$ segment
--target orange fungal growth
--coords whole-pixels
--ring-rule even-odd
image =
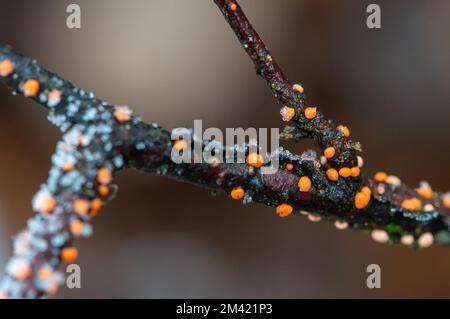
[[[46,292],[47,294],[51,296],[55,295],[58,290],[58,283],[55,281],[54,281],[47,287]]]
[[[124,106],[118,106],[114,108],[116,109],[115,110],[113,114],[118,121],[121,122],[127,121],[131,119],[131,115],[132,113],[130,109],[128,107]]]
[[[433,196],[433,191],[430,185],[426,182],[422,182],[420,185],[420,187],[416,189],[416,192],[423,197],[427,199],[431,199]]]
[[[262,155],[257,153],[252,153],[247,156],[246,161],[247,164],[253,167],[258,168],[262,166],[264,162],[264,159]]]
[[[311,120],[316,117],[317,113],[317,108],[313,107],[307,107],[304,112],[305,112],[305,117],[309,120]]]
[[[55,208],[57,203],[54,197],[48,194],[45,194],[40,200],[39,206],[39,210],[42,212],[48,213],[52,212]]]
[[[70,224],[70,230],[72,234],[76,236],[80,236],[81,235],[83,230],[84,224],[83,222],[77,219],[75,220],[73,220]]]
[[[221,164],[221,160],[218,157],[214,156],[210,158],[208,162],[211,166],[212,167],[217,167]]]
[[[420,199],[416,198],[409,198],[411,199],[406,199],[402,201],[401,207],[408,210],[413,211],[417,211],[421,209],[422,207],[422,202]]]
[[[329,159],[333,157],[335,154],[335,149],[332,147],[327,147],[324,151],[324,153],[325,157]]]
[[[284,106],[280,109],[280,113],[282,117],[283,121],[290,121],[295,115],[295,109],[293,108]]]
[[[303,176],[299,179],[298,184],[299,190],[302,192],[308,192],[311,188],[311,181],[309,177],[307,176]]]
[[[344,137],[348,137],[350,136],[350,132],[347,126],[341,125],[340,125],[336,128],[342,133]]]
[[[367,186],[365,186],[361,188],[360,192],[365,194],[370,197],[372,193],[371,189]]]
[[[292,87],[294,91],[296,91],[301,94],[304,92],[304,88],[299,84],[294,84]]]
[[[11,267],[11,275],[17,279],[22,281],[26,279],[31,275],[32,271],[32,269],[28,262],[27,262],[23,260],[16,260]]]
[[[93,217],[97,215],[97,214],[101,208],[103,204],[103,203],[100,198],[95,198],[91,203],[90,209],[90,213]]]
[[[103,167],[104,168],[100,168],[97,174],[97,180],[99,183],[103,185],[108,184],[112,181],[112,175],[111,171],[107,168]]]
[[[52,269],[48,266],[42,266],[38,271],[37,275],[39,279],[44,280],[45,280],[51,277],[53,273]]]
[[[58,89],[53,89],[53,90],[49,92],[48,97],[48,102],[49,106],[56,106],[61,100],[61,91],[57,90]]]
[[[290,171],[294,168],[294,165],[291,163],[287,163],[289,164],[286,164],[286,168],[289,172]]]
[[[236,2],[235,4],[234,2],[230,4],[230,10],[234,12],[238,9],[237,8]]]
[[[7,59],[0,62],[0,76],[5,77],[9,75],[14,71],[14,67],[12,62],[9,60]]]
[[[420,248],[427,248],[433,245],[434,241],[434,237],[432,233],[428,232],[426,232],[419,237],[417,242]]]
[[[344,229],[348,228],[348,223],[346,221],[342,221],[336,220],[334,224],[335,227],[339,230],[344,230]]]
[[[76,260],[78,256],[78,252],[77,248],[73,247],[66,247],[61,250],[61,252],[60,257],[63,262],[70,263]]]
[[[75,167],[75,165],[74,164],[70,162],[67,162],[63,164],[62,167],[61,167],[64,172],[68,172],[73,170]]]
[[[379,183],[383,182],[387,179],[388,175],[384,172],[377,172],[374,176],[374,180]]]
[[[400,178],[396,176],[392,175],[390,175],[386,178],[385,183],[390,184],[394,186],[400,186],[401,184],[402,183]]]
[[[173,144],[173,148],[177,151],[184,151],[188,149],[188,145],[186,141],[182,140],[176,140]]]
[[[38,81],[34,79],[29,79],[24,82],[22,90],[23,90],[24,96],[28,97],[32,97],[36,95],[39,92],[40,86]]]
[[[361,168],[363,167],[364,163],[364,161],[362,157],[358,155],[357,158],[358,167]]]
[[[329,168],[329,170],[328,168],[326,172],[327,178],[331,181],[337,181],[339,177],[339,174],[337,170],[333,168]]]
[[[354,200],[355,207],[358,209],[362,209],[366,207],[369,204],[371,196],[368,194],[361,191],[356,194]]]
[[[442,195],[442,198],[441,198],[443,206],[446,208],[450,208],[450,193],[444,193],[446,194]]]
[[[239,186],[237,186],[232,189],[230,194],[232,198],[238,200],[243,198],[245,194],[245,192],[243,188]]]
[[[309,213],[307,216],[310,221],[313,222],[320,222],[322,219],[322,217],[318,215],[316,215]]]
[[[291,205],[283,203],[283,204],[278,205],[276,208],[276,212],[279,217],[286,217],[292,214],[293,208]]]
[[[83,215],[87,213],[89,209],[90,205],[88,201],[84,199],[77,199],[73,201],[73,210],[77,213],[81,215]]]
[[[386,189],[385,190],[385,185],[383,184],[379,184],[381,185],[378,185],[376,189],[378,194],[382,195],[384,194]]]
[[[99,194],[104,197],[108,195],[109,193],[109,187],[104,185],[100,185],[98,189]]]
[[[354,177],[358,177],[360,174],[360,168],[357,166],[353,167],[351,169],[351,176]]]
[[[414,237],[410,234],[405,234],[407,235],[403,235],[400,240],[403,245],[412,245],[414,242]]]
[[[375,229],[371,232],[371,236],[373,240],[379,243],[387,243],[389,240],[389,235],[385,230],[379,229]]]
[[[351,169],[347,167],[344,167],[339,170],[339,175],[344,178],[346,178],[350,176],[351,176]]]

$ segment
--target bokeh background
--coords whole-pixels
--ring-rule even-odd
[[[407,248],[376,244],[368,236],[352,231],[338,231],[329,223],[311,223],[304,217],[279,219],[271,208],[255,204],[245,206],[223,195],[214,197],[209,191],[163,178],[128,170],[118,174],[119,194],[94,221],[94,237],[79,240],[82,289],[63,288],[57,296],[70,298],[113,297],[182,297],[268,297],[272,298],[347,297],[450,297],[450,248],[435,247],[419,252]],[[303,0],[241,0],[241,5],[291,80],[304,84],[311,104],[318,106],[327,116],[350,127],[353,138],[362,142],[367,175],[382,169],[398,176],[413,186],[425,178],[437,190],[450,190],[449,149],[450,119],[450,2],[445,0],[347,1]],[[12,44],[18,52],[34,57],[46,67],[112,103],[129,105],[147,121],[153,120],[168,128],[180,126],[191,127],[194,119],[202,119],[206,127],[276,127],[281,125],[278,107],[262,80],[256,77],[252,65],[212,1],[206,0],[81,0],[73,1],[51,0],[0,0],[0,42]],[[32,101],[10,95],[4,87],[0,87],[0,262],[1,269],[12,251],[10,237],[20,229],[31,215],[31,198],[46,176],[59,133],[46,119],[46,112]],[[65,25],[65,7],[72,2],[80,4],[82,11],[82,30],[68,30]],[[382,8],[382,29],[370,31],[366,26],[366,6],[373,1]],[[373,262],[382,267],[382,289],[366,288],[366,266]],[[312,144],[307,142],[288,146],[298,153]]]

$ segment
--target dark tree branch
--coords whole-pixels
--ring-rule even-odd
[[[144,123],[126,107],[111,105],[76,87],[54,74],[47,71],[33,60],[16,53],[9,47],[0,45],[0,80],[14,92],[31,98],[48,109],[50,121],[59,127],[63,134],[62,140],[58,143],[48,178],[33,200],[33,209],[37,214],[29,220],[27,228],[17,235],[14,241],[14,255],[8,263],[0,288],[0,296],[14,298],[33,298],[55,293],[64,276],[57,269],[61,262],[72,262],[77,254],[72,241],[78,236],[88,236],[91,231],[90,220],[113,195],[115,187],[111,184],[113,174],[125,166],[162,175],[227,193],[246,202],[252,201],[275,207],[281,217],[300,212],[308,215],[311,220],[323,219],[333,221],[338,229],[349,227],[371,232],[374,239],[381,242],[401,243],[415,247],[426,247],[434,243],[449,244],[449,235],[450,195],[434,193],[426,184],[417,191],[406,186],[395,177],[378,174],[375,181],[364,178],[359,171],[355,151],[358,147],[348,139],[346,128],[337,128],[319,112],[315,113],[307,109],[301,86],[290,84],[235,1],[215,0],[256,66],[257,73],[267,81],[283,110],[282,114],[293,126],[286,135],[296,139],[303,137],[312,138],[329,158],[325,160],[311,151],[296,155],[282,149],[278,150],[281,168],[273,174],[262,174],[258,165],[217,163],[189,164],[175,164],[171,159],[173,144],[170,133],[157,125]],[[337,176],[329,173],[330,169],[335,169]],[[327,154],[331,146],[335,154]]]
[[[226,20],[235,33],[239,41],[246,52],[253,62],[255,67],[256,73],[264,79],[281,107],[290,108],[295,109],[295,114],[288,123],[292,125],[285,128],[286,133],[296,139],[305,138],[312,138],[323,151],[328,147],[334,147],[336,155],[329,160],[334,167],[352,167],[357,165],[355,151],[360,148],[358,143],[352,143],[340,130],[324,117],[324,115],[318,110],[315,117],[311,120],[305,117],[305,110],[310,106],[306,104],[303,87],[297,84],[294,86],[287,78],[284,74],[258,34],[252,26],[236,1],[228,0],[213,0],[222,12]],[[291,116],[287,116],[286,120]]]

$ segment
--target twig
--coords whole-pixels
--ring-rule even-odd
[[[401,183],[398,178],[378,173],[374,181],[362,177],[355,152],[359,146],[349,140],[347,127],[336,127],[319,112],[306,106],[302,86],[290,84],[235,1],[215,0],[254,63],[257,71],[268,83],[282,107],[282,116],[294,126],[287,129],[286,136],[296,139],[303,137],[313,138],[329,159],[319,158],[310,150],[298,156],[280,148],[278,152],[282,169],[273,174],[262,174],[258,160],[248,160],[246,164],[207,163],[199,164],[175,164],[171,159],[173,144],[169,132],[154,124],[145,124],[125,106],[114,106],[95,98],[93,94],[82,90],[43,68],[35,61],[14,52],[8,46],[0,46],[0,80],[14,92],[33,99],[49,111],[49,119],[64,133],[53,157],[48,179],[33,199],[33,209],[38,214],[29,220],[27,228],[17,235],[14,241],[14,257],[8,262],[5,275],[0,285],[0,296],[12,298],[33,298],[54,294],[64,277],[57,270],[61,262],[74,262],[78,252],[72,245],[76,236],[88,236],[91,232],[90,220],[113,195],[116,186],[111,185],[113,174],[125,166],[222,191],[246,203],[252,201],[275,207],[280,217],[301,211],[314,221],[322,219],[333,221],[339,230],[349,227],[372,232],[372,238],[381,242],[401,243],[415,247],[426,247],[434,243],[449,244],[450,197],[433,192],[426,184],[416,191]]]

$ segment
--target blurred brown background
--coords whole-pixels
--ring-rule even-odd
[[[118,197],[94,220],[95,236],[79,241],[82,289],[61,290],[59,297],[287,297],[450,297],[450,248],[435,247],[419,252],[406,248],[376,244],[369,237],[353,231],[338,231],[329,223],[311,223],[305,218],[278,219],[273,209],[255,204],[245,206],[224,196],[212,197],[207,190],[127,169],[115,179],[120,186]],[[351,1],[290,1],[242,0],[241,5],[291,80],[303,83],[311,104],[317,105],[328,117],[350,126],[354,138],[363,143],[366,173],[384,170],[400,176],[405,182],[415,185],[425,178],[438,190],[450,189],[449,151],[450,115],[450,2],[445,0]],[[128,104],[147,121],[154,120],[165,127],[192,126],[194,119],[203,119],[205,127],[275,127],[280,125],[279,109],[262,80],[256,77],[252,65],[212,1],[204,0],[55,1],[0,0],[0,42],[12,44],[18,52],[34,57],[49,69],[112,103]],[[23,97],[12,97],[4,87],[0,87],[0,264],[2,269],[11,251],[10,236],[22,228],[31,214],[31,197],[46,177],[59,132],[46,121],[45,110]],[[82,11],[82,30],[68,30],[65,25],[65,7],[72,2],[80,4]],[[377,2],[382,7],[382,30],[368,30],[365,24],[367,4]],[[371,290],[366,287],[366,265],[380,263],[382,270],[382,288]],[[292,148],[298,152],[312,144],[303,143]]]

